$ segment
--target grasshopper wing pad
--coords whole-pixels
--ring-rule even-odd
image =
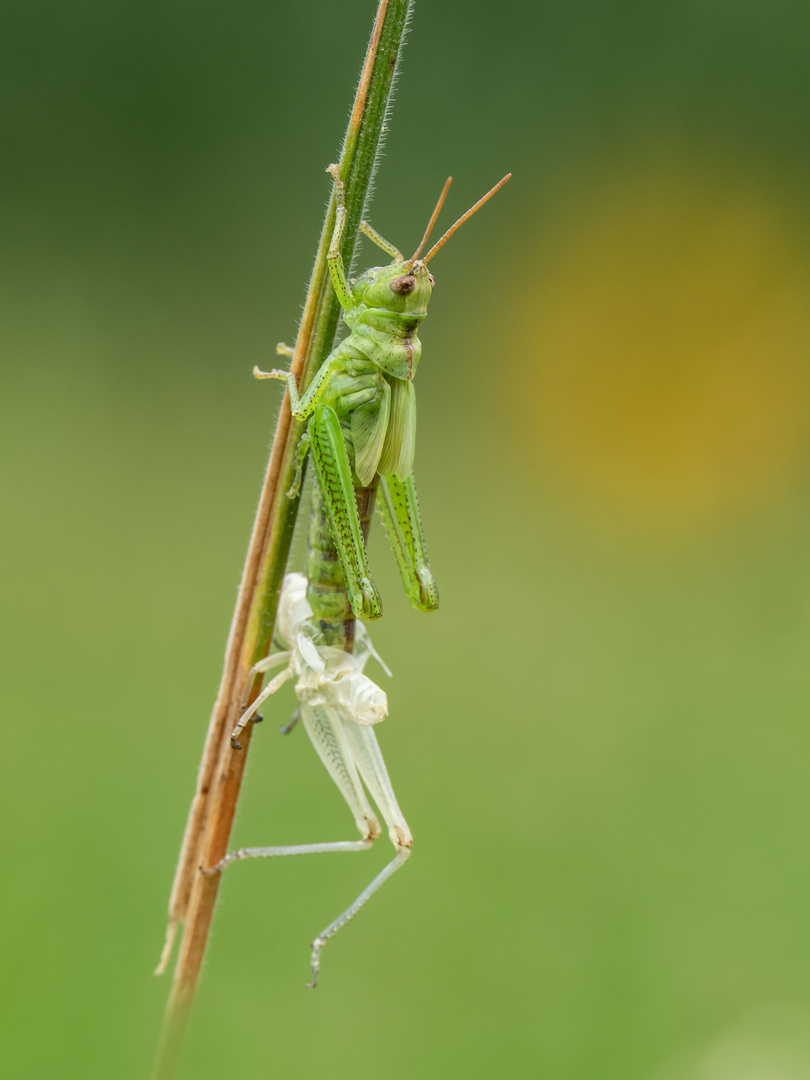
[[[381,376],[379,392],[373,399],[354,409],[351,415],[351,428],[354,446],[355,461],[354,466],[357,476],[363,486],[368,487],[376,475],[388,429],[391,401],[391,390],[385,378]]]
[[[416,398],[413,383],[404,380],[391,379],[391,413],[378,471],[384,476],[392,475],[404,482],[412,473],[415,450],[416,418]]]
[[[359,779],[353,748],[347,741],[343,723],[335,709],[325,705],[317,706],[302,703],[301,714],[304,724],[315,749],[353,814],[358,829],[364,837],[380,835],[379,823],[368,802]]]

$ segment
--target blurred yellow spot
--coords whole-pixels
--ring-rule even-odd
[[[539,441],[544,472],[552,471],[568,491],[572,485],[616,514],[685,526],[754,503],[792,472],[810,427],[807,368],[810,357],[810,261],[789,208],[770,191],[699,175],[658,174],[593,191],[559,229],[556,242],[543,237],[544,266],[521,279],[531,284],[518,309],[529,316],[519,326],[513,356],[518,359],[521,407],[529,409],[522,429]]]

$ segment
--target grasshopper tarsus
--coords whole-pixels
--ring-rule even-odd
[[[232,736],[230,742],[232,749],[237,750],[242,750],[242,745],[237,738]]]
[[[358,590],[353,590],[350,601],[352,608],[356,615],[370,621],[380,618],[382,614],[382,604],[381,599],[374,583],[369,578],[362,578],[358,584]]]
[[[338,202],[343,203],[344,195],[345,188],[343,182],[340,178],[339,171],[339,165],[336,163],[331,163],[325,170],[325,172],[331,175],[334,181]]]
[[[287,380],[289,376],[289,372],[278,369],[272,369],[269,371],[265,371],[259,368],[258,365],[254,365],[252,375],[257,379],[279,379],[283,381]]]

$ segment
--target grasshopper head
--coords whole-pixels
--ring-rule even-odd
[[[383,309],[406,315],[424,316],[436,281],[422,260],[397,260],[386,266],[373,268],[357,279],[353,287],[354,296],[369,307]]]
[[[353,299],[369,308],[403,317],[406,324],[410,317],[415,325],[406,332],[412,333],[424,316],[435,285],[434,278],[427,268],[427,263],[456,231],[465,222],[508,180],[511,174],[507,175],[450,227],[424,257],[420,258],[442,206],[451,182],[451,177],[446,182],[422,239],[411,259],[404,259],[395,248],[388,244],[365,223],[361,223],[361,229],[385,250],[397,255],[388,266],[372,268],[351,283]],[[351,325],[351,313],[346,320]]]

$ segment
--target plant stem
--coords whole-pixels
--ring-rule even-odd
[[[304,426],[291,418],[288,398],[285,394],[249,547],[229,636],[223,674],[207,735],[170,900],[170,922],[158,972],[166,967],[177,925],[185,926],[158,1049],[153,1080],[169,1080],[175,1073],[198,982],[221,874],[199,874],[199,866],[212,866],[226,854],[251,735],[251,724],[241,734],[242,750],[232,750],[229,735],[242,712],[259,694],[262,679],[250,674],[252,666],[268,652],[299,503],[286,497],[295,472],[294,451]],[[339,172],[345,186],[347,214],[342,251],[345,264],[350,265],[374,169],[412,0],[380,0],[340,158]],[[334,227],[335,196],[327,209],[291,367],[303,389],[331,350],[341,311],[327,271],[326,256]]]

